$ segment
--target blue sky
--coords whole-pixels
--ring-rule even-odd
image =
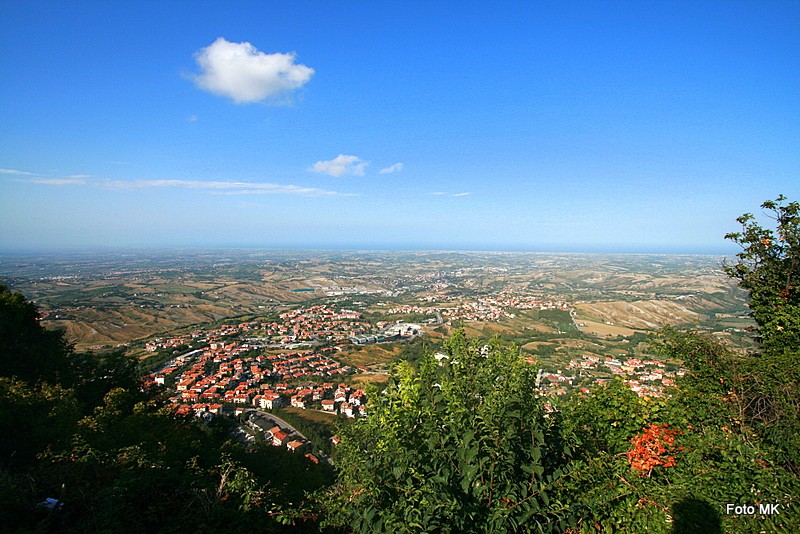
[[[800,198],[800,4],[796,2],[155,2],[0,2],[0,249],[127,247],[273,247],[522,250],[546,251],[715,252],[733,250],[722,235],[736,229],[735,217],[780,194]]]

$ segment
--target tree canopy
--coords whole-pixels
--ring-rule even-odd
[[[730,233],[726,237],[743,247],[736,264],[725,266],[726,273],[739,281],[739,285],[748,291],[750,308],[757,325],[757,335],[762,344],[761,350],[749,358],[740,360],[735,367],[738,375],[727,377],[738,387],[744,416],[774,445],[781,451],[783,460],[793,469],[800,471],[800,204],[780,196],[775,200],[766,201],[761,206],[771,224],[765,227],[749,212],[736,219],[743,226],[740,232]]]
[[[782,195],[775,200],[766,201],[761,206],[773,224],[764,228],[752,213],[746,213],[736,219],[742,226],[741,231],[729,233],[725,237],[741,246],[742,250],[737,254],[738,262],[724,267],[728,275],[738,280],[740,286],[749,292],[749,302],[765,351],[770,352],[796,351],[800,345],[800,205],[797,201],[790,202]]]
[[[7,286],[0,284],[0,375],[5,376],[15,376],[23,380],[35,381],[39,380],[54,381],[65,378],[68,373],[68,362],[66,356],[69,350],[61,332],[45,330],[39,323],[39,315],[33,303],[27,301],[22,294],[10,291]]]
[[[304,525],[283,526],[278,519],[292,489],[299,499],[303,494],[294,487],[298,482],[311,491],[328,481],[315,468],[312,474],[304,459],[270,447],[252,455],[232,439],[229,426],[223,418],[202,425],[194,418],[176,418],[155,393],[143,390],[135,362],[122,353],[96,354],[75,352],[58,333],[41,328],[35,308],[20,295],[0,285],[0,522],[5,530],[16,532],[107,532],[178,531],[214,532],[235,530],[266,532],[303,530]],[[269,480],[290,474],[293,488],[271,486]],[[58,503],[53,509],[37,505],[49,497]]]
[[[458,330],[445,344],[443,353],[424,355],[417,369],[403,360],[397,365],[392,382],[385,391],[370,394],[369,417],[343,429],[338,454],[339,482],[322,496],[328,523],[351,528],[357,532],[462,532],[547,531],[564,529],[574,517],[571,503],[559,501],[557,488],[565,472],[569,450],[543,408],[542,402],[534,396],[535,372],[523,359],[517,348],[494,341],[469,340]]]

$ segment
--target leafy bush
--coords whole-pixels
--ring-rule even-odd
[[[468,341],[459,330],[445,344],[446,357],[438,361],[428,354],[416,369],[405,361],[397,364],[391,385],[381,394],[371,396],[369,416],[344,429],[338,449],[339,483],[319,496],[329,524],[349,527],[358,532],[455,532],[552,531],[566,528],[574,518],[571,505],[558,499],[555,490],[564,474],[569,450],[533,394],[536,373],[522,359],[518,349],[493,342]]]

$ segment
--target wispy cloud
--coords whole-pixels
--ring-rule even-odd
[[[33,184],[49,186],[62,186],[75,185],[117,190],[125,190],[169,188],[201,191],[217,195],[284,195],[307,196],[356,196],[356,194],[290,184],[283,184],[267,182],[185,180],[159,179],[121,180],[101,179],[85,174],[77,174],[65,177],[42,177],[18,178],[19,181]]]
[[[220,37],[210,45],[198,51],[194,59],[202,72],[191,77],[196,86],[217,95],[229,98],[237,103],[254,103],[284,94],[301,87],[309,81],[314,73],[314,69],[301,64],[295,64],[295,53],[279,53],[267,54],[260,51],[249,42],[234,43]]]
[[[45,185],[57,186],[74,185],[86,185],[86,179],[79,177],[68,177],[66,178],[32,178],[27,180],[27,182],[36,184]]]
[[[326,174],[337,177],[347,174],[351,175],[362,176],[365,174],[365,168],[368,163],[353,155],[345,155],[341,154],[334,159],[326,161],[317,161],[309,170],[317,173]]]
[[[17,175],[31,176],[35,176],[36,174],[34,173],[12,169],[0,169],[0,174]]]
[[[13,169],[0,169],[0,175],[7,175],[19,177],[15,179],[18,182],[35,184],[60,186],[65,185],[81,185],[85,184],[87,179],[93,176],[86,174],[77,174],[59,177],[52,177],[42,176],[41,174]]]
[[[351,194],[315,188],[294,185],[259,182],[179,180],[136,180],[132,181],[106,180],[101,183],[105,187],[113,189],[173,188],[208,191],[213,194],[224,195],[247,195],[266,194],[312,196],[352,196]]]
[[[401,162],[399,162],[387,167],[379,170],[379,174],[391,174],[393,173],[402,171],[404,164]]]
[[[427,195],[438,196],[459,197],[463,197],[468,196],[472,194],[471,192],[465,192],[453,193],[437,191],[435,192],[431,192]]]

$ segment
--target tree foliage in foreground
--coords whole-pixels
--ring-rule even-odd
[[[595,387],[590,396],[577,395],[563,403],[558,412],[545,413],[534,386],[534,368],[527,364],[517,348],[497,342],[469,341],[458,331],[445,345],[446,358],[424,357],[418,369],[405,362],[399,363],[385,392],[372,392],[369,416],[343,429],[338,452],[339,482],[318,495],[324,523],[359,532],[657,532],[790,532],[800,526],[800,485],[796,476],[781,467],[775,448],[763,440],[745,421],[739,395],[721,372],[735,373],[740,356],[707,335],[666,329],[653,336],[649,350],[667,360],[683,359],[688,370],[669,399],[640,398],[619,380]],[[779,503],[780,515],[747,517],[726,515],[726,505],[753,505]]]
[[[739,285],[749,292],[749,305],[757,325],[757,333],[762,345],[762,350],[749,359],[737,363],[735,376],[722,372],[719,377],[731,380],[743,407],[743,414],[768,441],[781,450],[782,461],[800,473],[800,204],[779,196],[776,200],[764,202],[762,208],[773,222],[772,227],[763,227],[752,214],[746,213],[737,219],[742,226],[742,232],[730,233],[726,237],[743,247],[736,264],[725,266],[726,272],[739,281]]]
[[[5,285],[0,284],[0,368],[3,376],[13,376],[22,380],[34,382],[41,380],[53,383],[64,378],[71,379],[70,373],[67,359],[68,347],[60,332],[44,330],[38,322],[39,315],[34,305],[26,300],[22,294],[10,291]]]
[[[41,328],[35,308],[21,296],[0,285],[0,498],[0,524],[8,532],[223,532],[238,530],[251,532],[298,531],[305,525],[280,525],[279,516],[294,496],[302,498],[302,489],[312,490],[327,482],[328,473],[320,472],[301,457],[283,451],[267,450],[251,455],[233,441],[223,419],[204,426],[194,418],[180,419],[162,408],[161,400],[142,390],[134,362],[119,353],[100,355],[74,352],[58,334]],[[58,501],[55,509],[39,506],[47,497]]]
[[[765,351],[769,353],[781,353],[788,350],[796,351],[800,344],[800,204],[796,201],[786,203],[786,198],[780,195],[776,200],[764,202],[761,207],[774,222],[774,228],[763,227],[751,213],[746,213],[736,219],[742,226],[742,231],[730,233],[724,236],[742,247],[742,251],[737,254],[738,263],[724,266],[727,274],[739,281],[739,285],[749,293],[749,303]]]
[[[569,451],[557,430],[544,414],[542,404],[534,397],[535,372],[524,360],[517,349],[497,342],[468,341],[460,330],[445,345],[445,357],[424,356],[416,369],[406,361],[398,364],[392,381],[385,391],[370,394],[369,416],[343,429],[338,454],[339,482],[321,496],[327,523],[362,532],[542,532],[566,529],[573,519],[572,504],[558,499],[558,487],[564,477]]]
[[[741,357],[709,336],[667,328],[654,335],[649,349],[664,359],[683,359],[688,370],[668,399],[639,398],[621,380],[595,387],[590,396],[572,397],[562,408],[560,415],[565,434],[574,438],[574,456],[565,485],[566,497],[581,503],[578,529],[582,532],[651,532],[662,533],[699,532],[794,532],[800,527],[800,481],[781,466],[775,448],[763,440],[742,417],[742,405],[729,380],[721,376],[722,372],[735,374]],[[726,513],[726,505],[754,505],[780,503],[780,516],[733,516]]]

